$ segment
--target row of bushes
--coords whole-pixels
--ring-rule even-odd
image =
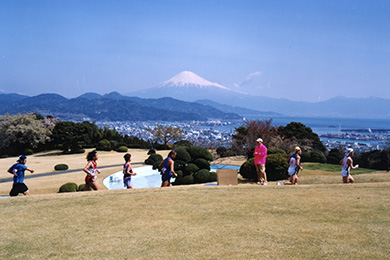
[[[190,145],[178,147],[174,149],[177,154],[174,160],[174,169],[178,176],[177,176],[173,185],[180,185],[211,182],[217,181],[217,176],[215,172],[210,172],[210,163],[213,159],[211,153],[207,149],[197,146]],[[148,154],[151,154],[145,161],[146,164],[153,165],[153,169],[157,169],[163,158],[160,154],[156,154],[154,150],[150,150]]]
[[[85,186],[85,184],[83,184],[77,185],[77,184],[73,182],[69,182],[62,185],[59,190],[59,193],[70,192],[74,192],[83,191]]]

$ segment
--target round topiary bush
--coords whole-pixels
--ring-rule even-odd
[[[216,182],[217,180],[217,173],[215,172],[210,172],[210,175],[209,182]]]
[[[177,160],[184,161],[186,163],[190,161],[191,160],[191,156],[190,155],[186,149],[185,147],[179,147],[175,149],[176,154],[175,161],[179,161]]]
[[[127,152],[128,150],[127,146],[121,146],[117,148],[117,152]]]
[[[182,184],[185,185],[192,184],[196,183],[194,181],[194,177],[191,175],[188,175],[184,176],[181,180]]]
[[[186,165],[186,162],[179,160],[175,160],[174,163],[174,169],[175,171],[179,171],[179,170],[183,171]]]
[[[207,170],[205,169],[204,169],[197,171],[194,175],[194,181],[197,183],[205,183],[209,181],[210,179],[210,172]]]
[[[60,171],[61,169],[61,171],[66,170],[70,169],[69,168],[67,164],[57,164],[57,166],[56,164],[54,168],[56,171]]]
[[[83,191],[85,186],[85,184],[80,184],[78,187],[77,191],[80,192],[78,191]],[[91,188],[88,189],[91,190]]]
[[[185,175],[189,175],[194,173],[198,171],[199,171],[199,167],[196,165],[192,163],[189,163],[184,169],[184,171]]]
[[[322,163],[326,163],[326,158],[322,152],[318,151],[312,151],[311,154],[311,161],[314,162]]]
[[[277,154],[286,155],[287,153],[282,149],[274,149],[270,148],[272,149],[268,149],[267,154]]]
[[[163,157],[159,154],[152,154],[145,160],[145,164],[151,165],[155,165],[153,164],[157,162],[160,163],[163,159]]]
[[[286,179],[288,178],[287,170],[289,166],[286,157],[278,154],[272,154],[267,156],[266,165],[266,173],[268,181],[274,181]],[[257,174],[254,162],[254,158],[251,158],[241,165],[240,169],[240,173],[244,178],[256,181],[257,179]]]
[[[305,152],[303,151],[301,155],[301,162],[310,162],[311,160],[311,154],[309,152]]]
[[[239,171],[241,176],[247,179],[252,180],[257,180],[257,174],[254,162],[254,158],[250,158],[250,159],[244,162],[241,166]]]
[[[111,151],[112,149],[111,142],[106,139],[104,139],[100,141],[99,142],[96,147],[97,150],[107,151]]]
[[[200,158],[197,159],[192,162],[197,165],[200,169],[205,169],[210,170],[210,162],[204,159]]]
[[[150,148],[152,149],[149,149],[148,154],[147,152],[148,155],[155,154],[156,154],[156,150],[154,148]]]
[[[197,146],[190,146],[192,147],[187,147],[187,150],[190,155],[193,159],[200,158],[206,159],[208,161],[212,161],[213,159],[213,158],[210,152],[205,148]]]
[[[285,156],[281,156],[280,154],[272,154],[267,156],[266,164],[266,168],[267,180],[270,181],[275,181],[280,180],[287,179],[289,176],[287,172],[289,165]]]
[[[64,184],[60,187],[59,192],[59,193],[68,192],[76,192],[78,189],[78,185],[76,183],[70,182],[65,184]]]

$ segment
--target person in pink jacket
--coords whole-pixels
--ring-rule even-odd
[[[257,145],[254,151],[254,155],[255,159],[254,160],[258,178],[258,180],[257,184],[267,185],[267,178],[265,170],[266,159],[267,155],[267,147],[263,144],[263,140],[260,138],[256,139]]]

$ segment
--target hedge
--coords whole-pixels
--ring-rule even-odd
[[[77,192],[78,188],[78,185],[76,183],[70,182],[68,183],[66,183],[61,186],[59,190],[59,193],[68,192]]]
[[[67,164],[59,164],[55,165],[54,169],[57,171],[59,171],[68,170],[69,168]]]

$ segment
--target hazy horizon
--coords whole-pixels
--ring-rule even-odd
[[[0,91],[34,96],[43,93],[56,93],[68,98],[76,97],[87,92],[95,92],[102,95],[114,91],[124,94],[156,86],[171,78],[182,71],[191,71],[209,81],[217,83],[234,91],[240,91],[253,95],[302,101],[317,102],[340,96],[355,98],[376,97],[390,99],[389,77],[390,73],[390,38],[388,33],[390,2],[379,0],[374,2],[362,1],[257,1],[253,0],[233,1],[184,1],[178,0],[156,1],[70,1],[26,0],[10,1],[0,0],[0,31],[3,36],[0,40]]]

